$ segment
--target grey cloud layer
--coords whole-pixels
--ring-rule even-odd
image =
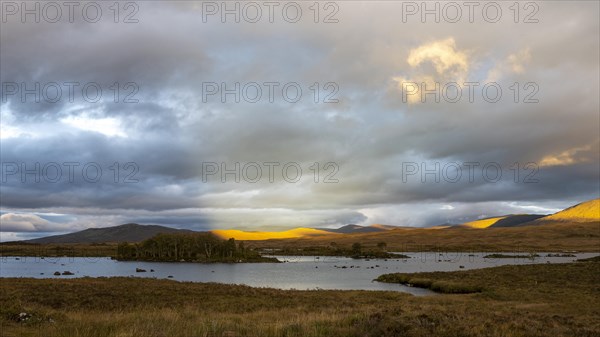
[[[187,3],[141,2],[138,24],[127,25],[110,23],[40,24],[2,23],[1,82],[98,82],[105,88],[115,82],[139,84],[138,104],[99,102],[22,103],[14,99],[2,105],[1,162],[97,162],[106,168],[114,162],[135,162],[139,167],[138,184],[111,183],[108,171],[100,182],[24,183],[12,177],[2,187],[2,211],[11,214],[67,211],[74,218],[66,222],[73,228],[119,224],[122,220],[167,224],[190,228],[280,226],[314,226],[382,222],[397,225],[427,225],[493,213],[493,202],[512,203],[495,212],[525,210],[528,204],[550,210],[599,196],[599,72],[597,3],[584,2],[578,8],[562,2],[541,3],[539,24],[523,25],[510,22],[463,24],[403,24],[399,19],[399,5],[389,2],[340,2],[339,23],[326,25],[304,20],[296,24],[203,24],[198,8]],[[430,59],[414,67],[406,61],[412,50],[453,37],[456,52],[466,55],[469,69],[463,74],[467,80],[484,81],[495,68],[507,99],[495,104],[483,102],[405,104],[393,78],[421,79],[424,75],[447,81],[456,75],[438,74]],[[202,102],[202,82],[298,82],[304,90],[301,102],[291,104],[278,97],[274,103],[223,103],[215,97]],[[201,182],[202,163],[297,162],[302,166],[305,179],[295,184],[286,183],[278,174],[274,184],[262,179],[257,183]],[[402,163],[497,162],[506,170],[501,181],[422,182],[418,176],[402,181]],[[508,85],[531,81],[539,84],[538,104],[512,104]],[[314,184],[309,167],[313,162],[339,164],[338,184]],[[542,164],[535,184],[513,183],[510,168],[514,162]],[[339,83],[338,104],[313,104],[310,84]],[[67,123],[70,117],[86,121],[110,120],[121,136],[108,136]],[[16,232],[15,217],[1,231]],[[461,212],[440,208],[453,203]],[[510,71],[516,61],[523,70]]]

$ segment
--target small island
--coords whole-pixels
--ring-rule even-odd
[[[245,247],[243,242],[237,244],[235,239],[223,240],[210,233],[192,233],[188,234],[160,234],[136,244],[122,243],[117,246],[117,252],[116,259],[122,261],[179,262],[216,263],[252,263],[263,262],[276,263],[280,262],[275,258],[261,256],[257,251]]]
[[[263,250],[265,253],[289,256],[321,256],[344,257],[356,259],[408,259],[411,257],[405,254],[390,252],[387,251],[387,246],[384,242],[380,242],[377,244],[377,248],[372,247],[368,248],[364,247],[361,243],[355,242],[350,248],[338,245],[332,241],[329,245],[325,246],[291,247],[273,248],[267,250]]]
[[[512,258],[519,259],[534,259],[540,257],[540,255],[539,254],[531,253],[526,255],[522,254],[516,254],[518,255],[511,254],[507,254],[495,253],[493,254],[489,254],[484,256],[483,258],[486,259],[508,259]]]

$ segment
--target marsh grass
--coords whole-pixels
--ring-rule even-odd
[[[456,282],[440,281],[434,279],[421,277],[410,274],[385,274],[375,279],[379,282],[392,283],[397,283],[409,286],[428,289],[439,293],[448,294],[466,294],[483,292],[484,287],[477,285],[464,284]]]

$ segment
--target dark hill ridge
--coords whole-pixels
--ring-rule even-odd
[[[131,242],[140,242],[162,233],[193,233],[194,231],[173,228],[155,225],[142,225],[130,223],[118,226],[102,228],[92,228],[69,234],[51,236],[20,242],[25,243],[45,244],[50,243],[86,243]],[[600,223],[600,199],[594,199],[574,206],[554,214],[545,216],[528,214],[508,215],[503,217],[488,227],[494,228],[501,227],[520,227],[551,224],[559,224]],[[420,228],[383,225],[378,224],[369,226],[350,224],[336,229],[324,228],[317,228],[320,230],[340,234],[373,235],[382,237],[397,234],[399,230],[416,230]],[[445,224],[428,228],[442,231],[463,228],[464,224],[460,225]]]
[[[348,234],[355,233],[369,233],[380,232],[398,228],[398,227],[382,225],[362,226],[353,224],[349,224],[336,229],[326,228],[316,228],[316,229],[334,233]]]
[[[512,227],[525,225],[529,222],[545,217],[547,215],[527,214],[520,214],[518,215],[509,215],[504,218],[499,220],[490,227]]]
[[[190,230],[183,230],[167,227],[155,225],[141,225],[133,223],[118,226],[102,228],[90,228],[82,231],[61,235],[57,235],[25,241],[29,243],[38,243],[42,244],[55,243],[92,243],[115,242],[139,242],[150,238],[158,234],[165,233],[190,233]]]

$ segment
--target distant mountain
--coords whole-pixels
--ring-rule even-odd
[[[520,226],[537,219],[545,217],[545,215],[531,214],[519,214],[515,215],[510,215],[495,217],[486,218],[465,223],[457,226],[461,227],[476,228],[480,229],[485,228],[512,227]]]
[[[155,225],[141,225],[133,223],[118,226],[101,228],[90,228],[82,231],[61,235],[52,236],[24,241],[30,243],[39,243],[43,244],[54,243],[92,243],[115,242],[139,242],[150,238],[161,233],[189,233],[193,231],[183,230],[167,227]]]
[[[346,225],[336,229],[324,228],[298,228],[277,232],[244,231],[236,230],[213,230],[212,233],[224,239],[234,238],[238,240],[257,240],[280,239],[313,238],[325,237],[329,235],[348,234],[348,238],[354,235],[380,233],[387,236],[402,233],[406,235],[411,231],[417,231],[427,229],[437,230],[469,228],[490,228],[530,226],[560,224],[587,223],[600,223],[600,199],[594,199],[568,208],[562,211],[549,215],[524,214],[500,216],[477,220],[458,225],[447,224],[425,228],[403,227],[376,224],[369,226],[363,226],[352,224]],[[92,243],[115,242],[140,242],[161,233],[192,233],[193,231],[154,225],[142,225],[131,223],[113,227],[99,228],[92,228],[69,234],[59,235],[24,241],[26,243]]]
[[[385,225],[377,224],[369,226],[363,226],[352,224],[350,224],[336,229],[326,228],[317,228],[320,230],[328,232],[345,234],[360,233],[369,233],[380,232],[398,228],[398,227]]]
[[[322,230],[311,228],[296,228],[284,231],[272,232],[252,231],[230,230],[213,230],[210,232],[223,239],[233,238],[236,240],[257,240],[280,239],[285,239],[329,235],[333,233]]]
[[[594,199],[573,206],[553,214],[549,215],[521,214],[486,218],[465,223],[456,227],[479,228],[517,227],[542,225],[551,224],[560,224],[598,222],[600,225],[600,199]]]
[[[570,207],[558,212],[535,220],[521,225],[542,225],[552,223],[581,223],[596,222],[600,224],[600,199],[593,199]]]
[[[503,216],[499,217],[493,217],[481,219],[465,223],[458,225],[459,227],[463,227],[479,229],[488,228],[492,226],[497,222],[501,220],[506,218],[506,216]]]

